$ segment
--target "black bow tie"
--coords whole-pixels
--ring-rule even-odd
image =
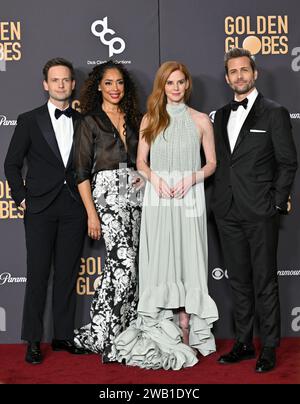
[[[243,106],[245,110],[246,108],[247,110],[248,98],[247,98],[243,99],[243,100],[239,102],[239,101],[232,100],[230,104],[231,108],[231,110],[235,111],[237,110],[239,106]]]
[[[64,115],[69,118],[72,116],[72,108],[70,107],[66,108],[68,109],[62,110],[56,108],[55,111],[55,118],[57,119],[62,115]]]

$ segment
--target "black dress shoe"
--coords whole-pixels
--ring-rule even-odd
[[[38,364],[42,363],[42,357],[40,349],[40,343],[38,342],[28,342],[27,349],[25,357],[25,361],[28,363],[33,364]]]
[[[72,354],[87,354],[91,352],[84,349],[76,347],[72,341],[66,340],[56,340],[55,338],[52,342],[52,350],[55,351],[66,351]]]
[[[270,371],[274,369],[276,364],[276,351],[274,347],[263,347],[263,348],[257,361],[255,369],[257,373],[262,373]]]
[[[236,342],[230,352],[226,354],[221,356],[217,361],[221,364],[230,364],[237,363],[243,360],[246,360],[255,358],[255,351],[253,345],[248,345],[238,342]]]

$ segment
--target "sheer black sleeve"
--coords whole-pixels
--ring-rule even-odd
[[[74,164],[76,179],[77,184],[78,184],[86,180],[90,180],[92,176],[92,171],[94,163],[94,149],[93,130],[88,121],[90,117],[83,117],[78,124],[75,130],[74,137]]]

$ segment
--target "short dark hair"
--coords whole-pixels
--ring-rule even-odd
[[[224,62],[225,66],[226,74],[228,74],[228,62],[230,59],[242,57],[248,57],[250,61],[251,69],[252,67],[253,72],[257,70],[256,64],[255,63],[255,59],[253,55],[247,49],[241,48],[233,48],[229,50],[229,51],[225,53],[224,58]]]
[[[73,66],[71,62],[65,59],[60,57],[56,57],[56,58],[51,59],[47,62],[43,68],[43,73],[45,81],[47,81],[48,77],[48,73],[50,68],[56,66],[63,66],[68,67],[71,73],[71,79],[74,80],[75,76],[75,74]]]

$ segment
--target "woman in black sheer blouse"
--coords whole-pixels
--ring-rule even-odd
[[[99,239],[103,235],[107,253],[104,267],[99,285],[94,294],[91,309],[91,323],[75,331],[75,342],[77,346],[102,354],[102,362],[115,362],[114,338],[123,331],[136,316],[137,294],[137,261],[141,208],[141,196],[139,190],[142,182],[135,172],[139,125],[141,116],[138,107],[134,84],[126,69],[121,65],[110,61],[94,68],[85,82],[81,94],[81,108],[83,116],[75,132],[74,160],[79,191],[87,212],[88,220],[88,235],[93,239]]]

